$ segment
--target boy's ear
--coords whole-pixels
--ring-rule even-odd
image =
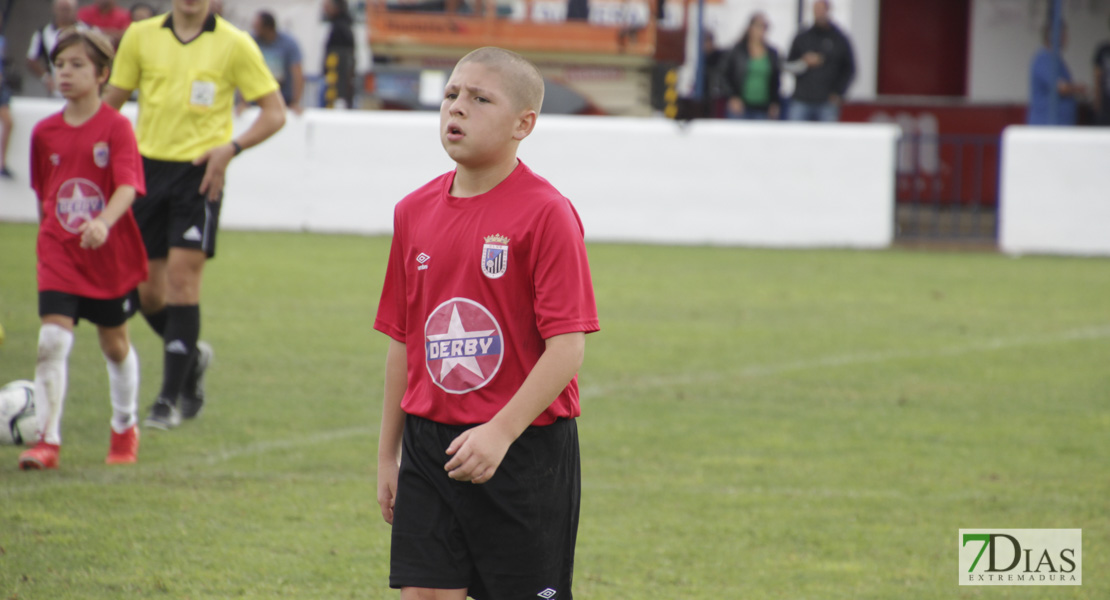
[[[535,110],[527,110],[520,113],[512,138],[519,142],[526,138],[533,131],[537,118],[537,114]]]

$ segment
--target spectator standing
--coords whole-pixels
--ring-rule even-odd
[[[3,12],[0,10],[0,177],[7,178],[12,178],[12,174],[8,169],[6,163],[7,150],[9,145],[12,122],[10,107],[10,100],[12,93],[7,71],[8,63],[6,56],[6,40],[2,33],[3,29]]]
[[[1061,54],[1068,41],[1066,25],[1060,24],[1060,49],[1056,52],[1052,47],[1052,26],[1045,26],[1043,33],[1043,46],[1035,55],[1031,65],[1030,88],[1030,98],[1026,122],[1031,125],[1076,125],[1078,110],[1078,101],[1086,95],[1086,85],[1073,82],[1070,71]],[[1057,94],[1057,99],[1054,114],[1051,106],[1054,87]]]
[[[289,108],[299,114],[303,111],[302,102],[304,87],[304,81],[301,50],[295,39],[288,34],[278,31],[274,15],[268,11],[262,11],[257,14],[253,23],[253,36],[261,51],[267,65],[279,84],[282,96]]]
[[[1095,112],[1096,124],[1110,127],[1110,39],[1099,45],[1094,56],[1094,93],[1093,100]]]
[[[92,4],[81,8],[77,13],[77,19],[88,26],[98,29],[111,39],[114,47],[118,47],[120,39],[131,22],[131,16],[129,11],[115,4],[115,0],[97,0]]]
[[[56,88],[53,76],[53,66],[49,57],[58,40],[60,32],[68,27],[75,26],[82,30],[85,26],[77,22],[77,7],[76,0],[54,0],[52,6],[53,17],[51,22],[38,30],[32,35],[27,56],[27,66],[30,71],[39,77],[46,89],[48,95],[61,97]]]
[[[355,43],[347,0],[324,0],[323,8],[325,19],[332,24],[325,46],[325,55],[323,69],[325,84],[323,91],[323,107],[334,108],[338,106],[337,101],[342,100],[346,108],[354,108],[354,99]]]
[[[703,33],[702,44],[702,64],[700,82],[695,73],[695,81],[688,94],[680,97],[677,103],[678,112],[675,118],[681,121],[703,118],[721,118],[724,114],[719,77],[725,52],[716,47],[714,34],[706,29]]]
[[[781,109],[780,85],[781,81],[780,56],[777,50],[766,42],[766,35],[769,25],[765,14],[758,12],[751,17],[747,29],[742,37],[726,56],[723,62],[719,79],[726,102],[727,117],[737,119],[762,120],[779,118]]]
[[[826,0],[819,0],[813,4],[814,25],[799,33],[793,41],[787,60],[793,64],[801,61],[805,69],[796,75],[796,86],[788,112],[789,120],[835,122],[839,120],[840,110],[845,94],[855,75],[855,59],[850,39],[830,20],[831,4]]]
[[[138,22],[157,15],[153,7],[143,2],[137,2],[130,7],[130,16],[131,22]]]

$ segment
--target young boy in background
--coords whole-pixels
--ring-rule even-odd
[[[40,225],[37,243],[40,327],[34,401],[40,437],[37,444],[20,455],[19,464],[23,470],[58,468],[62,419],[68,376],[68,360],[74,339],[74,328],[81,318],[94,323],[107,364],[112,411],[110,443],[107,464],[128,464],[137,461],[139,369],[138,360],[130,340],[126,321],[136,309],[130,298],[137,285],[147,278],[148,270],[142,239],[130,207],[137,196],[145,192],[142,165],[130,121],[100,100],[100,89],[109,77],[114,51],[109,40],[98,32],[69,30],[61,35],[50,56],[59,90],[66,99],[65,109],[37,123],[31,137],[31,182],[39,202]]]

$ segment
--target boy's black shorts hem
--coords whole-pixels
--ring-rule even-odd
[[[167,258],[170,248],[184,248],[202,250],[209,259],[215,256],[217,230],[222,200],[210,201],[199,191],[207,165],[194,165],[190,162],[163,161],[142,157],[147,193],[134,201],[132,209],[150,259]]]
[[[57,291],[39,291],[39,314],[41,318],[47,315],[62,315],[73,319],[75,326],[82,318],[101,327],[117,327],[124,324],[136,311],[138,306],[137,295],[134,291],[120,298],[108,299],[95,299]]]
[[[529,427],[510,447],[492,479],[482,485],[452,480],[443,468],[450,457],[444,452],[451,442],[470,427],[441,424],[408,414],[405,423],[400,471],[394,509],[389,583],[391,588],[414,587],[468,590],[468,595],[479,600],[546,598],[550,600],[572,600],[571,583],[580,504],[580,462],[576,421],[565,418],[545,427]]]

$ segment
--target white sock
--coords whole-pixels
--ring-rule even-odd
[[[53,324],[43,324],[40,329],[38,349],[38,358],[35,373],[35,393],[34,402],[38,425],[43,441],[52,444],[61,445],[60,427],[67,384],[67,359],[73,344],[73,333],[60,326]]]
[[[128,350],[128,354],[122,362],[116,363],[106,357],[110,388],[110,394],[113,413],[111,421],[111,428],[117,433],[123,433],[138,422],[139,366],[136,352],[132,346]]]

